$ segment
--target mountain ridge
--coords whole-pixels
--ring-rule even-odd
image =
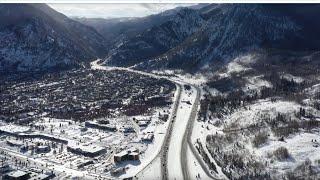
[[[178,44],[168,45],[173,47],[162,53],[150,58],[142,57],[139,62],[133,65],[140,69],[151,69],[168,68],[190,70],[197,70],[207,68],[211,68],[217,64],[223,64],[242,54],[258,51],[264,51],[270,49],[277,49],[297,51],[319,51],[320,42],[316,37],[316,33],[311,30],[315,28],[319,30],[319,23],[311,18],[319,14],[317,10],[319,6],[306,5],[302,6],[298,5],[268,4],[211,4],[196,11],[200,14],[199,20],[204,21],[204,24]],[[106,64],[113,65],[119,65],[112,62],[120,61],[114,54],[106,58]],[[125,54],[121,54],[123,50],[117,51],[117,49],[113,51],[120,56],[126,57]],[[125,43],[134,43],[135,39],[131,39]],[[310,7],[314,10],[309,12]],[[173,19],[179,17],[175,16]]]
[[[0,6],[1,12],[0,25],[0,40],[1,44],[0,49],[0,70],[5,71],[45,71],[48,69],[62,69],[76,67],[80,67],[99,56],[101,57],[106,54],[106,49],[104,46],[104,38],[93,28],[79,23],[52,9],[48,6],[44,4],[3,4]]]

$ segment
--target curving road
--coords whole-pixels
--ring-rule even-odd
[[[187,158],[187,147],[189,146],[192,152],[208,177],[215,179],[211,174],[207,168],[205,164],[191,142],[191,136],[193,127],[196,117],[201,96],[199,88],[190,84],[183,82],[171,79],[167,77],[159,76],[154,74],[122,67],[109,67],[98,65],[99,59],[91,63],[93,69],[108,70],[122,70],[149,76],[155,78],[164,78],[176,84],[178,93],[174,103],[174,107],[169,119],[169,124],[161,149],[156,157],[143,168],[139,173],[143,172],[146,168],[152,164],[156,159],[160,157],[161,161],[161,179],[165,180],[170,179],[191,179],[189,172]],[[195,94],[197,95],[188,97],[184,96],[188,93],[184,88],[183,90],[183,85],[190,85]],[[181,108],[183,103],[185,103],[184,99],[188,99],[192,103],[191,107],[187,107]],[[183,95],[183,98],[180,96]]]
[[[197,87],[193,87],[195,88],[197,92],[195,101],[193,104],[191,114],[190,114],[186,130],[183,137],[183,141],[181,147],[181,157],[185,157],[186,158],[181,158],[181,162],[183,175],[183,179],[190,179],[190,177],[188,167],[187,147],[189,144],[189,147],[193,150],[193,146],[191,142],[191,136],[194,122],[195,122],[196,117],[200,100],[200,89]],[[193,155],[194,153],[199,154],[196,152],[192,151]],[[195,157],[197,157],[196,155]],[[200,164],[201,166],[201,163]]]

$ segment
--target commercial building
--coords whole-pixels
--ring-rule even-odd
[[[115,163],[119,163],[124,161],[135,160],[139,160],[139,150],[135,148],[130,148],[130,149],[122,151],[114,155],[114,161]]]
[[[93,158],[101,155],[107,152],[106,148],[98,146],[90,146],[82,145],[74,143],[69,143],[67,147],[67,151],[71,152],[75,154],[82,155],[84,156]]]

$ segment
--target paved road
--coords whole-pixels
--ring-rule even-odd
[[[189,171],[188,167],[187,146],[190,144],[187,142],[191,142],[189,140],[191,137],[193,126],[193,125],[195,121],[198,109],[200,98],[200,90],[198,87],[194,87],[196,90],[197,91],[196,98],[193,104],[191,114],[190,114],[186,130],[184,134],[184,135],[181,147],[181,163],[183,175],[183,179],[185,180],[190,179]],[[198,153],[196,152],[196,154],[193,151],[191,152],[196,155]],[[193,147],[192,143],[190,147]],[[198,156],[194,156],[196,157]],[[201,166],[201,163],[200,164]]]
[[[177,84],[179,88],[179,92],[177,100],[177,103],[175,103],[173,112],[174,112],[170,119],[169,125],[165,138],[164,142],[162,146],[160,155],[161,161],[161,171],[162,179],[167,179],[168,174],[167,169],[168,150],[169,148],[170,140],[172,136],[173,126],[173,122],[174,122],[176,118],[176,114],[179,106],[181,102],[181,90],[182,86],[179,84]]]
[[[167,153],[170,141],[172,131],[173,127],[172,125],[174,121],[176,118],[176,114],[181,101],[180,96],[181,98],[181,91],[182,87],[181,83],[180,83],[173,81],[169,78],[160,76],[150,73],[134,70],[129,68],[117,67],[108,67],[99,65],[99,60],[95,60],[91,64],[92,69],[105,70],[119,70],[131,72],[140,74],[155,78],[164,78],[176,84],[177,90],[177,96],[174,102],[173,109],[169,119],[169,123],[163,143],[159,152],[142,170],[137,173],[138,174],[143,172],[150,165],[155,161],[157,157],[160,157],[161,161],[161,171],[162,179],[167,179],[167,157],[168,153]]]
[[[191,137],[193,129],[194,123],[195,123],[198,111],[198,108],[200,104],[201,92],[200,88],[196,86],[192,86],[197,90],[197,94],[196,98],[188,124],[184,137],[182,147],[182,152],[181,150],[182,157],[186,157],[184,158],[182,158],[181,161],[183,168],[183,175],[184,179],[192,179],[190,176],[188,169],[187,160],[187,146],[188,146],[193,154],[196,158],[198,162],[206,174],[206,175],[212,179],[218,179],[211,174],[207,166],[203,160],[201,155],[198,152],[192,142]]]
[[[167,77],[160,76],[150,73],[134,70],[129,68],[115,67],[111,67],[101,66],[98,64],[99,60],[98,60],[91,63],[93,69],[108,70],[122,70],[149,76],[155,78],[165,78],[170,81],[176,84],[178,92],[178,96],[175,102],[173,110],[169,120],[169,125],[165,137],[164,142],[161,147],[161,149],[157,156],[146,166],[138,173],[140,173],[146,169],[156,158],[160,156],[161,160],[161,171],[162,179],[165,180],[169,179],[168,176],[168,152],[173,129],[173,124],[176,119],[176,114],[181,100],[180,98],[182,85],[186,83],[175,81]],[[209,171],[198,153],[191,142],[191,136],[193,127],[196,117],[200,100],[201,92],[199,88],[195,86],[188,84],[196,89],[196,97],[194,102],[192,106],[192,110],[188,120],[187,127],[183,135],[183,139],[181,145],[181,159],[176,160],[180,161],[183,175],[183,179],[190,179],[187,158],[187,146],[189,146],[192,152],[207,175],[213,179],[214,178]],[[175,161],[174,159],[170,161]]]
[[[167,153],[164,151],[167,151],[167,148],[165,148],[169,146],[166,144],[170,141],[167,140],[171,137],[172,128],[172,124],[176,116],[176,113],[179,106],[181,94],[181,86],[180,84],[176,84],[177,88],[177,96],[174,103],[172,113],[169,119],[168,118],[169,123],[164,140],[164,141],[158,154],[154,157],[150,163],[141,170],[138,174],[143,172],[148,166],[155,162],[156,158],[159,157],[160,157],[161,161],[161,170],[162,180],[164,174],[167,174],[166,169],[166,165]]]

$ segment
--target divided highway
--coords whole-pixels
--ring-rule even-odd
[[[99,60],[98,60],[91,63],[93,69],[108,70],[122,70],[132,72],[149,76],[155,78],[165,78],[172,82],[176,84],[178,93],[174,103],[174,106],[169,121],[169,125],[166,133],[165,138],[160,151],[156,157],[154,157],[152,161],[139,172],[139,173],[143,172],[146,168],[154,162],[156,158],[160,157],[161,161],[161,179],[165,180],[170,179],[192,179],[189,173],[187,157],[187,147],[189,146],[192,152],[203,169],[208,176],[214,179],[210,173],[199,155],[193,146],[191,142],[191,136],[193,127],[196,117],[200,100],[201,92],[199,88],[184,82],[179,81],[171,79],[167,77],[159,76],[154,74],[141,71],[135,70],[129,68],[115,67],[110,67],[102,66],[98,64]],[[192,86],[190,90],[185,90],[184,85]],[[185,105],[188,100],[192,104]],[[192,89],[193,93],[190,92]]]

